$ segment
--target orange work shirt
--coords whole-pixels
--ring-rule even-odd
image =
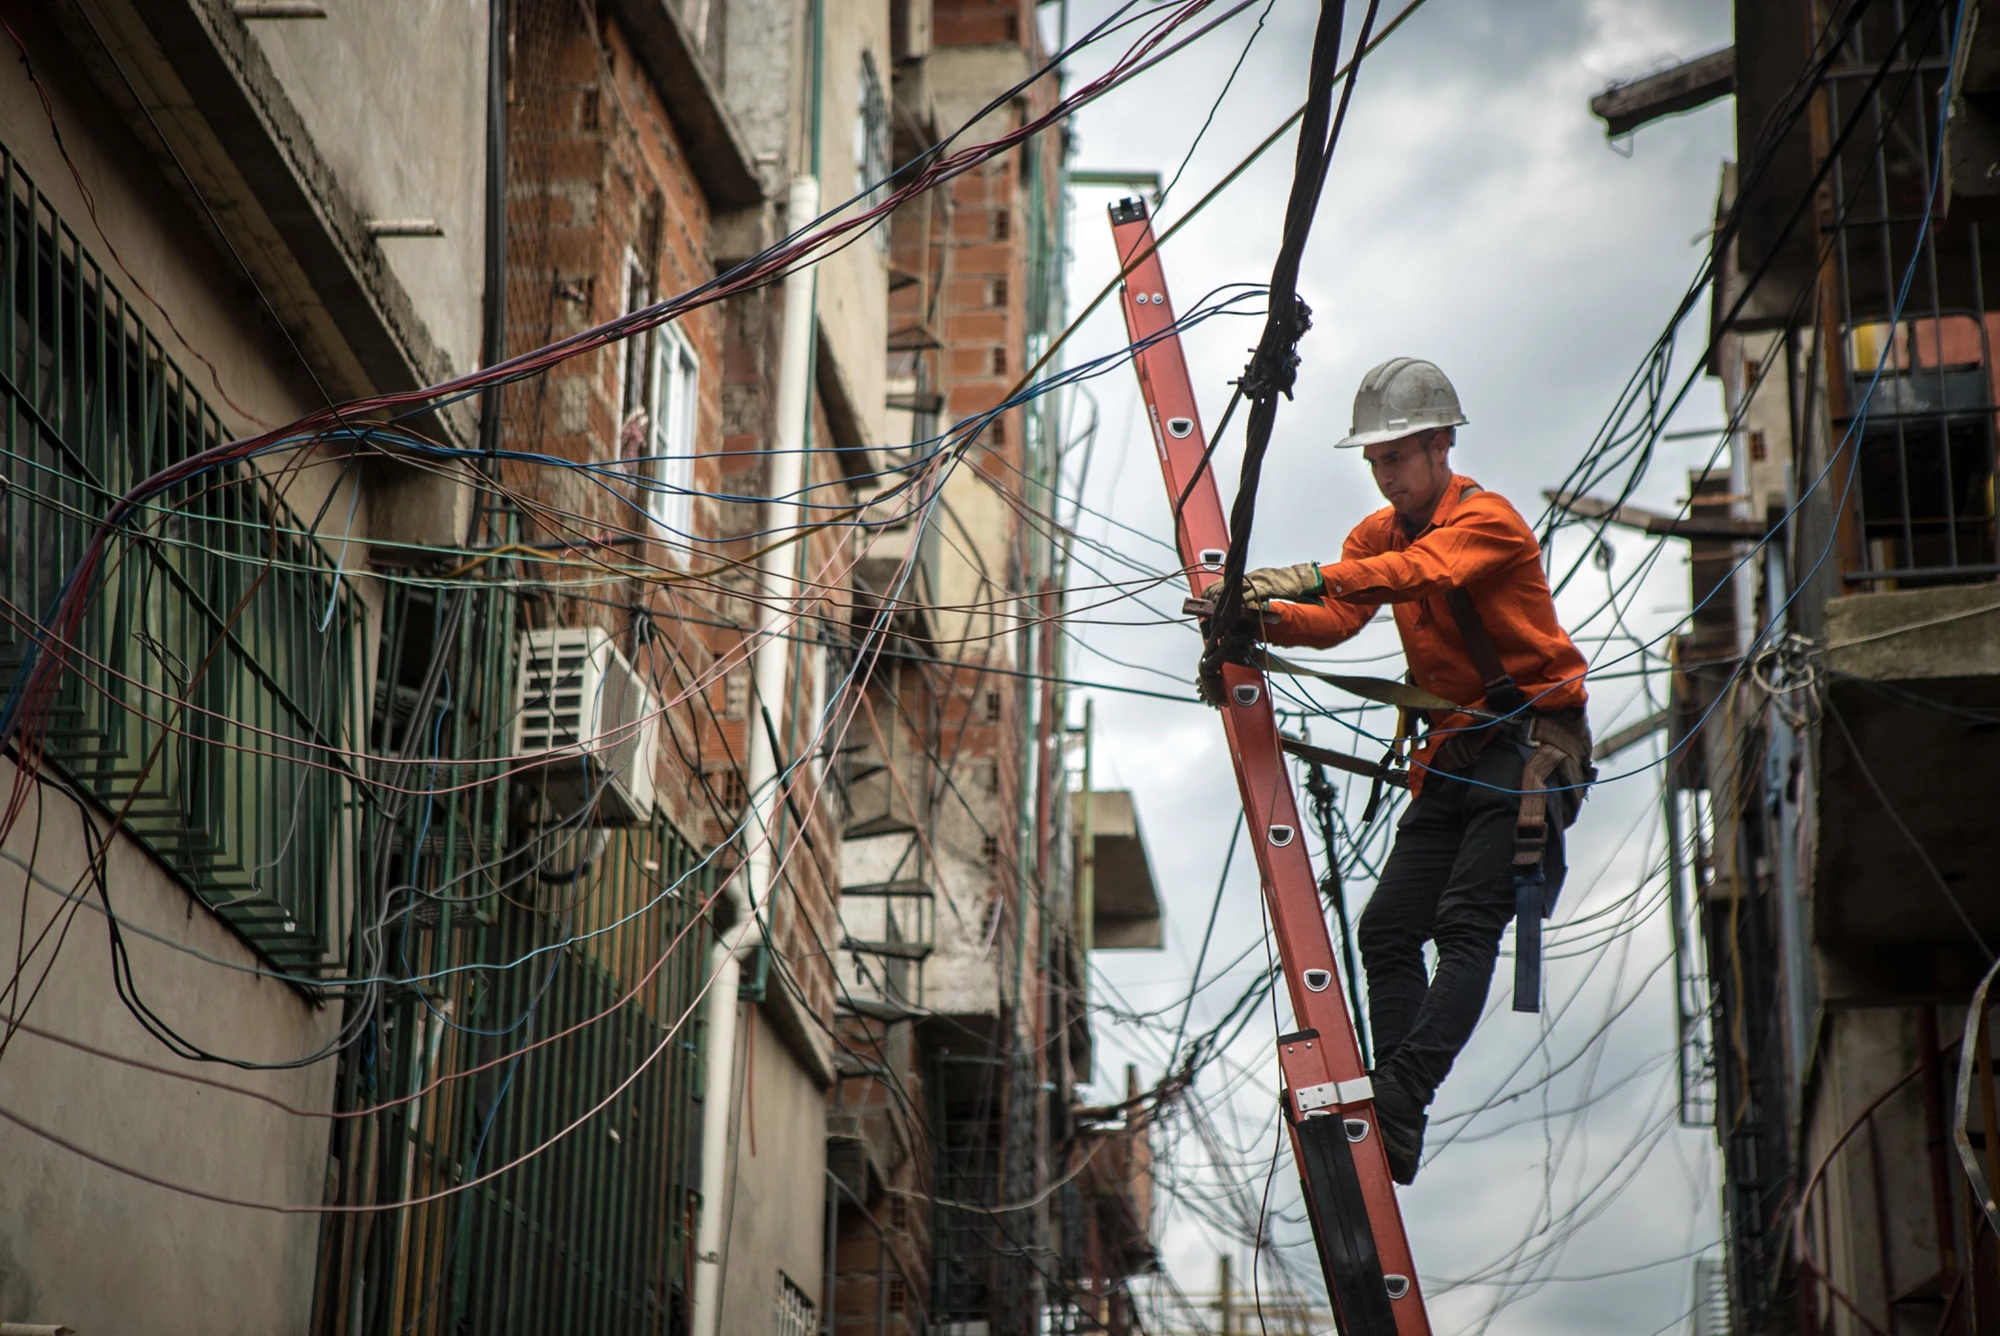
[[[1369,515],[1348,535],[1341,560],[1321,567],[1326,592],[1319,603],[1273,602],[1274,624],[1266,624],[1266,639],[1275,646],[1333,647],[1356,635],[1384,604],[1391,605],[1414,685],[1468,707],[1485,705],[1483,681],[1442,595],[1454,588],[1466,589],[1507,671],[1538,711],[1584,705],[1586,662],[1558,621],[1534,533],[1509,501],[1454,473],[1430,523],[1412,537],[1389,506]],[[1413,754],[1412,791],[1418,790],[1433,751],[1451,731],[1477,725],[1472,715],[1432,711],[1430,738]]]

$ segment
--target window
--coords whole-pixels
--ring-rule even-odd
[[[788,1277],[780,1273],[774,1329],[777,1336],[816,1336],[816,1308],[811,1298]]]
[[[873,207],[886,199],[890,192],[887,179],[891,174],[889,113],[881,84],[871,53],[863,52],[857,91],[857,107],[854,129],[855,194],[860,197],[862,207]],[[878,246],[887,249],[888,229],[879,225],[870,230]]]
[[[686,541],[692,530],[692,495],[697,413],[698,363],[692,346],[678,328],[668,325],[634,342],[652,352],[643,390],[632,396],[643,405],[628,416],[621,451],[631,462],[639,482],[640,503],[655,525],[668,536]]]
[[[636,457],[642,453],[643,440],[621,439],[635,431],[643,431],[643,421],[636,416],[647,401],[648,385],[646,358],[650,346],[644,336],[624,340],[618,371],[619,421],[621,425],[620,458]],[[623,316],[650,304],[652,288],[650,277],[633,249],[627,247],[619,312]]]
[[[817,636],[820,659],[813,714],[819,721],[819,734],[825,741],[815,757],[817,776],[829,781],[837,816],[844,824],[852,813],[850,753],[837,745],[845,733],[838,723],[854,671],[856,659],[855,650],[841,630],[823,623]]]
[[[107,533],[95,589],[69,629],[72,664],[51,683],[45,757],[80,792],[124,816],[123,828],[269,961],[290,972],[317,972],[344,935],[354,856],[345,823],[355,798],[333,757],[349,754],[362,725],[358,690],[364,610],[334,568],[340,512],[332,512],[326,541],[313,541],[264,475],[235,464],[154,501],[141,520]],[[115,500],[137,481],[229,438],[230,432],[4,147],[0,147],[0,207],[9,210],[0,248],[9,339],[1,356],[0,409],[9,425],[0,449],[0,476],[10,484],[0,508],[0,597],[15,614],[0,625],[0,693],[38,657],[37,637],[21,622],[48,609]]]

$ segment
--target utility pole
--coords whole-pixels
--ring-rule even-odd
[[[1080,834],[1077,879],[1077,936],[1087,978],[1088,963],[1094,944],[1095,883],[1094,800],[1092,789],[1094,718],[1093,700],[1087,697],[1084,702],[1083,749],[1080,808]]]

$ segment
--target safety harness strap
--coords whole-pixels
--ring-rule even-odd
[[[1571,728],[1571,711],[1532,714],[1526,725],[1526,744],[1531,748],[1522,771],[1513,863],[1515,898],[1515,978],[1512,1010],[1532,1014],[1540,1010],[1541,926],[1553,907],[1545,864],[1549,832],[1549,782],[1554,778],[1570,796],[1564,815],[1573,817],[1595,772],[1589,763],[1592,745],[1580,709]]]
[[[1521,778],[1513,860],[1516,918],[1514,1011],[1532,1013],[1540,1010],[1541,921],[1553,910],[1544,863],[1547,852],[1549,785],[1553,778],[1575,797],[1566,810],[1573,815],[1596,771],[1591,767],[1591,741],[1580,710],[1575,712],[1574,728],[1567,717],[1573,713],[1528,711],[1529,700],[1508,672],[1468,590],[1455,587],[1444,596],[1482,682],[1488,706],[1511,714],[1524,713],[1522,739],[1529,749]]]
[[[1445,593],[1445,601],[1466,645],[1474,666],[1480,675],[1487,703],[1493,709],[1510,714],[1527,707],[1528,699],[1508,673],[1467,589],[1456,587]]]

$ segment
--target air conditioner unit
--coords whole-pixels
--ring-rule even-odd
[[[546,818],[561,819],[589,810],[585,825],[643,825],[651,820],[655,804],[654,773],[660,706],[603,628],[529,630],[521,635],[513,750],[520,773],[515,790],[538,801]]]

